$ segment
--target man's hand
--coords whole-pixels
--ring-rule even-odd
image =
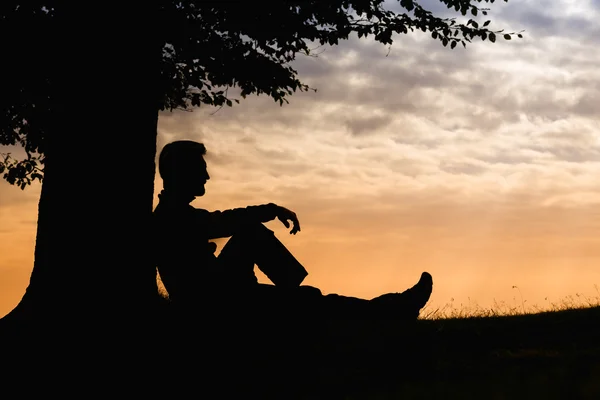
[[[276,212],[276,216],[283,224],[286,228],[290,228],[290,220],[292,224],[292,228],[289,234],[295,234],[301,230],[299,222],[295,213],[290,210],[280,206],[277,206]]]

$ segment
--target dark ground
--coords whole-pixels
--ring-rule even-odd
[[[600,307],[550,312],[532,315],[425,320],[402,324],[391,320],[343,320],[330,318],[308,322],[300,318],[267,320],[256,317],[195,321],[191,317],[174,322],[171,314],[128,337],[117,329],[101,329],[92,336],[86,336],[75,330],[68,334],[53,327],[60,335],[45,335],[41,341],[28,336],[3,340],[1,388],[15,394],[4,398],[24,397],[34,388],[48,394],[85,396],[89,394],[129,397],[203,398],[405,399],[600,399]]]
[[[255,320],[240,323],[237,327],[221,325],[223,333],[212,343],[228,343],[214,348],[207,359],[213,357],[217,375],[208,379],[218,391],[239,389],[246,394],[255,393],[257,398],[356,399],[533,399],[600,399],[600,307],[515,316],[422,320],[407,324],[400,324],[391,320],[349,320],[329,319],[304,323],[300,319],[284,323]]]

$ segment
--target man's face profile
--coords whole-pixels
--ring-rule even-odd
[[[178,160],[177,167],[177,171],[174,176],[177,188],[184,192],[194,196],[203,196],[205,193],[205,184],[210,178],[207,169],[207,164],[202,156],[197,156],[195,157],[190,157],[184,160]]]
[[[190,187],[191,192],[196,196],[203,196],[205,193],[205,184],[210,178],[207,170],[207,166],[206,162],[201,155],[199,158],[192,161],[189,170],[188,180]]]
[[[205,151],[203,145],[194,142],[185,141],[181,142],[175,142],[165,146],[159,160],[159,168],[164,181],[165,187],[171,190],[182,194],[194,196],[203,196],[205,193],[205,184],[210,178],[207,169],[207,165],[203,155]]]

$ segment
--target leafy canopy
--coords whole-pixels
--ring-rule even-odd
[[[158,0],[143,7],[159,7],[161,34],[161,47],[160,79],[153,83],[160,99],[157,110],[191,109],[202,105],[231,106],[240,100],[228,97],[227,88],[238,87],[242,98],[252,94],[269,96],[282,106],[294,92],[309,90],[291,65],[298,54],[310,55],[313,45],[336,45],[354,33],[360,38],[371,37],[385,45],[392,45],[394,34],[406,34],[416,31],[429,32],[432,38],[453,49],[459,44],[465,46],[474,39],[494,41],[500,36],[507,41],[514,36],[522,37],[521,33],[493,31],[488,28],[490,21],[476,22],[475,18],[487,15],[489,9],[479,7],[481,3],[494,3],[494,0],[438,0],[458,15],[451,18],[437,17],[414,0],[398,0],[401,11],[394,11],[386,7],[384,0],[306,0],[263,2]],[[18,160],[7,154],[0,155],[0,172],[8,182],[24,188],[34,180],[42,180],[45,155],[45,141],[52,129],[53,110],[58,106],[55,101],[57,85],[53,85],[53,70],[45,65],[45,60],[52,56],[52,45],[43,39],[43,32],[60,29],[61,19],[69,17],[71,4],[59,1],[29,1],[23,5],[11,0],[0,2],[0,17],[3,37],[14,37],[4,54],[11,54],[11,60],[0,79],[3,95],[0,99],[0,145],[21,145],[27,157]],[[20,34],[29,31],[39,34]]]

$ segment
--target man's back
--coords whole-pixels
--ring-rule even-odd
[[[202,226],[198,224],[198,213],[209,211],[197,209],[190,205],[167,196],[161,196],[161,200],[153,212],[153,222],[155,242],[154,249],[156,264],[162,281],[171,299],[176,301],[193,296],[200,296],[205,293],[210,286],[210,280],[215,268],[215,256],[209,247],[208,236]]]

